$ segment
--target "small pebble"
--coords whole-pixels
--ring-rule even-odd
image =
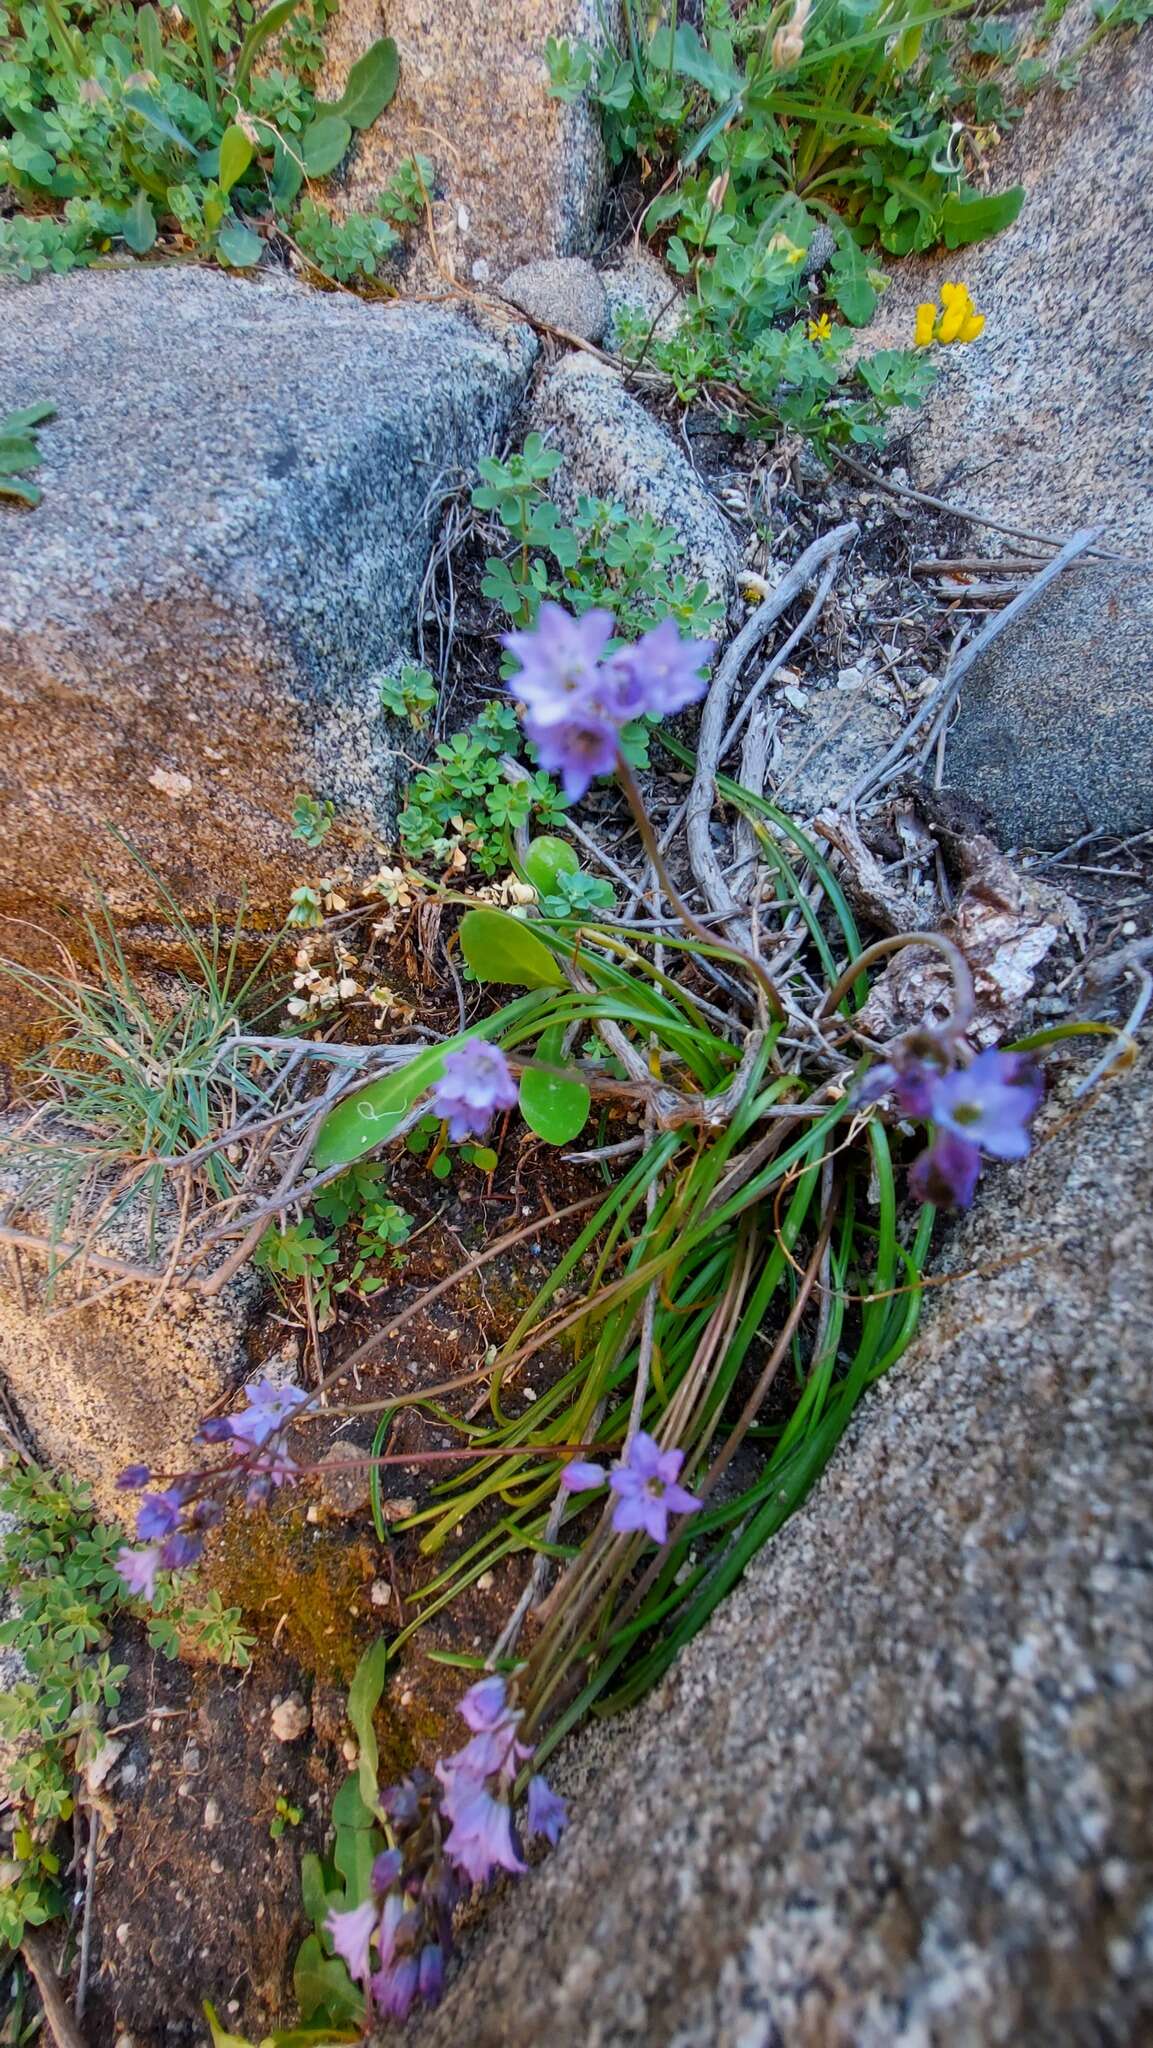
[[[349,1738],[343,1742],[341,1752],[345,1761],[351,1765],[358,1760],[359,1752],[357,1743],[353,1739]]]
[[[212,1874],[219,1875],[223,1874],[224,1868],[223,1862],[218,1858],[213,1858],[210,1862],[210,1870]]]
[[[221,1808],[219,1802],[214,1798],[209,1798],[205,1804],[203,1820],[204,1827],[208,1830],[213,1830],[219,1825],[221,1817]]]
[[[495,1574],[490,1570],[481,1574],[476,1581],[477,1590],[481,1592],[489,1592],[495,1583]]]
[[[387,1582],[381,1579],[377,1579],[371,1585],[370,1598],[373,1605],[379,1607],[385,1607],[389,1605],[392,1597],[391,1588]]]
[[[304,1702],[295,1695],[290,1696],[273,1707],[269,1718],[273,1737],[283,1743],[290,1743],[300,1738],[310,1726],[311,1718],[310,1710]]]
[[[124,1946],[128,1944],[131,1933],[130,1923],[126,1922],[120,1922],[116,1929],[116,1939],[119,1945]]]

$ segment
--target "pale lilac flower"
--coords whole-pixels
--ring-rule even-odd
[[[667,1542],[669,1513],[692,1513],[703,1504],[690,1492],[677,1483],[685,1453],[677,1449],[662,1450],[655,1440],[644,1431],[636,1432],[625,1461],[614,1466],[609,1475],[609,1484],[618,1497],[612,1516],[612,1528],[619,1534],[643,1529],[658,1546]]]
[[[611,612],[593,608],[578,619],[553,601],[542,602],[534,628],[503,635],[503,644],[521,664],[520,671],[508,685],[523,702],[534,720],[542,726],[566,721],[576,703],[585,698],[596,676],[598,665],[615,627]]]
[[[487,1791],[483,1783],[467,1772],[451,1772],[438,1763],[437,1774],[445,1788],[442,1806],[453,1827],[444,1844],[446,1852],[473,1883],[484,1883],[498,1867],[515,1874],[522,1874],[526,1868],[513,1846],[510,1807]]]
[[[187,1568],[198,1561],[203,1552],[204,1545],[201,1537],[182,1531],[176,1531],[164,1541],[160,1553],[160,1562],[165,1569],[178,1570]]]
[[[116,1558],[116,1567],[123,1584],[132,1595],[150,1601],[154,1600],[156,1575],[160,1565],[160,1548],[154,1544],[141,1549],[135,1549],[125,1546],[120,1549]]]
[[[977,1146],[946,1128],[937,1133],[932,1146],[914,1161],[909,1173],[910,1190],[918,1200],[944,1208],[967,1208],[972,1200],[981,1168],[981,1155]]]
[[[562,1468],[559,1481],[562,1488],[575,1493],[590,1491],[605,1486],[608,1477],[604,1469],[596,1462],[573,1459]]]
[[[294,1411],[307,1401],[304,1390],[291,1386],[277,1387],[264,1375],[260,1380],[244,1390],[248,1396],[248,1405],[229,1419],[229,1433],[236,1442],[241,1455],[264,1444],[284,1427]]]
[[[335,1950],[345,1964],[354,1981],[366,1983],[371,1973],[370,1946],[377,1930],[379,1909],[371,1897],[348,1911],[334,1909],[329,1912],[325,1924]]]
[[[527,1828],[529,1835],[543,1835],[554,1847],[568,1821],[567,1803],[562,1796],[554,1792],[542,1775],[536,1774],[530,1778],[528,1789],[527,1814]]]
[[[940,1079],[940,1074],[917,1059],[901,1065],[885,1062],[871,1069],[863,1078],[853,1095],[854,1105],[868,1105],[887,1095],[892,1095],[900,1116],[914,1120],[928,1120],[931,1114],[934,1084]]]
[[[372,1977],[370,1986],[374,2004],[382,2016],[400,2021],[407,2019],[418,1993],[419,1985],[419,1969],[416,1957],[406,1954],[394,1963],[385,1966]]]
[[[183,1501],[182,1492],[177,1488],[172,1488],[158,1494],[147,1496],[138,1509],[135,1526],[135,1533],[141,1540],[148,1541],[168,1536],[177,1526]]]
[[[475,1038],[446,1056],[443,1072],[433,1091],[431,1104],[438,1115],[449,1120],[449,1140],[458,1144],[469,1137],[481,1137],[486,1133],[496,1112],[513,1108],[518,1101],[518,1089],[501,1048]]]
[[[532,713],[524,721],[526,735],[535,747],[542,767],[560,776],[566,797],[572,803],[580,800],[596,776],[611,774],[615,768],[618,754],[618,727],[595,710],[576,703],[570,716],[560,722],[543,723]]]
[[[1039,1105],[1044,1085],[1038,1066],[1028,1056],[986,1048],[966,1068],[957,1068],[934,1081],[929,1115],[935,1124],[998,1159],[1020,1159],[1027,1155],[1032,1144],[1027,1125]]]
[[[508,1705],[506,1680],[498,1673],[479,1681],[466,1691],[458,1704],[457,1710],[473,1732],[493,1730],[508,1720],[511,1711]]]
[[[683,640],[673,619],[667,617],[632,645],[621,649],[605,664],[609,671],[624,671],[630,680],[621,686],[639,709],[631,709],[627,715],[634,718],[643,711],[657,717],[670,715],[697,701],[707,692],[707,681],[699,672],[715,652],[715,642]]]

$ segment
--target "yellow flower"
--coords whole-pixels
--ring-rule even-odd
[[[810,320],[807,324],[807,337],[812,342],[824,342],[831,338],[832,327],[830,315],[826,312]]]
[[[938,309],[936,302],[923,302],[917,306],[915,324],[915,347],[927,347],[932,344]]]
[[[976,340],[984,330],[985,318],[978,313],[966,286],[956,281],[945,281],[940,288],[941,307],[932,302],[923,302],[917,308],[915,326],[915,346],[927,347],[935,340],[943,346]]]

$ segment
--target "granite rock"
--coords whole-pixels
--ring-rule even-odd
[[[946,782],[987,807],[1005,842],[1056,849],[1091,831],[1125,835],[1153,828],[1153,692],[1148,649],[1153,638],[1153,584],[1148,573],[1110,564],[1074,565],[1024,618],[1001,636],[967,679],[946,755]]]
[[[703,578],[713,596],[729,599],[737,564],[739,548],[715,498],[661,422],[627,391],[621,373],[597,359],[574,351],[555,364],[532,397],[530,425],[565,456],[549,487],[560,511],[571,518],[582,495],[613,499],[638,519],[647,514],[676,531],[684,551],[674,566],[691,581]]]
[[[582,257],[558,257],[520,266],[509,274],[500,288],[502,296],[535,320],[586,341],[599,343],[605,327],[605,290],[597,271]]]
[[[642,245],[627,254],[622,261],[601,273],[606,305],[606,345],[614,352],[620,351],[622,319],[644,321],[656,340],[672,339],[684,316],[684,291],[676,276],[650,251]]]
[[[361,135],[333,201],[349,210],[370,208],[398,165],[415,152],[431,158],[436,166],[436,265],[417,256],[422,283],[443,288],[443,271],[467,284],[493,283],[513,265],[584,251],[592,238],[604,189],[605,165],[598,123],[588,103],[565,104],[551,97],[544,51],[549,37],[600,40],[604,9],[594,0],[453,0],[450,6],[433,7],[428,0],[344,0],[328,32],[328,62],[320,83],[325,96],[338,97],[351,66],[379,35],[388,33],[399,47],[400,73],[397,94],[381,119]]]
[[[1129,2048],[1153,2028],[1153,1776],[1148,1735],[1153,1706],[1153,1436],[1148,1397],[1153,1325],[1153,1096],[1148,1063],[1080,1115],[1050,1109],[1045,1140],[1026,1164],[989,1172],[973,1212],[950,1237],[944,1261],[959,1278],[927,1299],[923,1331],[903,1363],[869,1395],[822,1481],[646,1705],[627,1722],[583,1737],[564,1766],[575,1817],[557,1852],[494,1905],[440,2012],[417,2030],[421,2047],[694,2048]]]
[[[943,251],[897,265],[868,336],[868,349],[911,344],[916,303],[937,297],[942,279],[963,279],[988,324],[977,343],[937,351],[942,380],[912,425],[910,460],[914,485],[1039,533],[1067,533],[1085,524],[1105,524],[1108,547],[1153,556],[1153,358],[1147,339],[1153,216],[1149,163],[1153,148],[1153,40],[1145,34],[1108,36],[1084,62],[1080,84],[1071,92],[1042,89],[1030,98],[1011,138],[992,160],[991,182],[997,190],[1023,183],[1027,197],[1016,223],[988,241],[951,254]],[[1088,0],[1078,0],[1061,26],[1075,43],[1095,24]]]
[[[0,510],[0,909],[42,924],[92,898],[85,870],[103,879],[123,917],[140,914],[142,876],[107,828],[127,834],[193,914],[231,910],[245,891],[253,917],[278,922],[301,863],[289,833],[293,793],[303,788],[335,799],[342,810],[387,825],[396,770],[374,677],[410,641],[413,616],[440,499],[502,435],[521,395],[536,346],[525,328],[507,321],[480,327],[461,310],[429,305],[372,305],[279,280],[243,281],[199,268],[142,268],[126,272],[86,271],[5,292],[0,337],[0,411],[49,395],[59,415],[41,434],[43,503],[33,513]]]
[[[155,1287],[134,1284],[111,1291],[115,1275],[94,1265],[63,1264],[49,1282],[44,1255],[25,1248],[0,1255],[0,1378],[45,1463],[91,1485],[98,1513],[115,1522],[125,1518],[126,1500],[114,1487],[118,1471],[139,1462],[161,1472],[186,1468],[193,1431],[212,1403],[245,1380],[249,1368],[248,1335],[262,1293],[260,1275],[246,1267],[214,1299],[173,1288],[158,1301]],[[21,1121],[13,1114],[0,1121],[0,1202],[6,1223],[33,1236],[49,1236],[51,1223],[37,1157],[16,1142]],[[100,1256],[156,1270],[172,1245],[175,1216],[170,1208],[161,1209],[155,1242],[143,1205],[96,1231],[92,1248]]]

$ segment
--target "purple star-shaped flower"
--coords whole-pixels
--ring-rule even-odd
[[[618,1497],[612,1513],[612,1527],[618,1534],[643,1529],[658,1546],[667,1542],[669,1513],[693,1513],[703,1505],[693,1494],[677,1483],[685,1452],[674,1448],[665,1450],[645,1431],[636,1432],[624,1461],[611,1468],[609,1486]]]
[[[550,1787],[542,1775],[536,1774],[529,1780],[527,1807],[527,1830],[529,1834],[544,1836],[554,1847],[568,1821],[567,1802]]]
[[[160,1549],[156,1544],[140,1549],[123,1546],[116,1556],[116,1569],[124,1585],[133,1596],[151,1601],[155,1598],[155,1582],[161,1559]]]
[[[477,1037],[445,1057],[442,1075],[433,1089],[432,1104],[435,1113],[448,1120],[450,1141],[457,1144],[472,1136],[479,1137],[485,1135],[496,1112],[513,1108],[518,1101],[518,1088],[502,1050]]]
[[[177,1488],[170,1488],[160,1493],[147,1496],[137,1511],[135,1533],[142,1540],[147,1541],[167,1537],[177,1526],[183,1501],[182,1492]]]
[[[914,1161],[909,1173],[909,1189],[918,1200],[943,1208],[967,1208],[972,1201],[981,1167],[981,1155],[978,1146],[946,1129],[938,1132],[931,1147]]]
[[[371,1897],[354,1908],[344,1911],[333,1909],[328,1915],[325,1924],[335,1950],[345,1964],[354,1981],[365,1983],[371,1974],[370,1946],[377,1931],[379,1908]]]
[[[371,1979],[371,1993],[376,2009],[384,2017],[405,2021],[419,1993],[419,1966],[415,1956],[407,1954],[378,1971]]]
[[[535,747],[542,767],[560,776],[566,797],[574,803],[585,794],[594,778],[614,772],[618,755],[618,726],[594,707],[575,701],[570,715],[562,721],[541,722],[532,712],[524,720],[525,734]]]
[[[497,1867],[518,1875],[527,1868],[516,1853],[511,1834],[511,1814],[507,1803],[494,1797],[480,1780],[467,1771],[456,1771],[439,1762],[435,1769],[444,1789],[442,1808],[453,1826],[445,1842],[446,1853],[473,1883],[484,1883]]]
[[[637,717],[643,711],[655,716],[668,716],[703,698],[709,685],[700,672],[715,652],[715,642],[683,640],[674,620],[667,617],[632,645],[621,649],[605,664],[608,672],[619,671],[630,680],[620,685],[634,704],[626,716]]]
[[[614,630],[614,620],[610,612],[594,608],[578,618],[553,601],[542,602],[534,628],[503,635],[503,643],[521,665],[520,672],[510,680],[510,690],[523,701],[534,721],[542,727],[566,721],[575,704],[584,700],[593,684],[601,658]]]
[[[305,1403],[308,1397],[300,1388],[289,1386],[276,1387],[266,1376],[245,1389],[249,1404],[229,1419],[231,1436],[241,1455],[246,1455],[251,1449],[260,1447],[283,1428],[295,1410]]]
[[[902,1065],[884,1062],[871,1069],[863,1078],[854,1092],[854,1105],[865,1106],[891,1094],[901,1117],[917,1120],[928,1120],[931,1114],[934,1085],[941,1078],[938,1072],[915,1059]]]
[[[986,1048],[969,1065],[937,1078],[932,1087],[929,1113],[934,1124],[997,1159],[1019,1159],[1027,1156],[1032,1144],[1027,1126],[1040,1103],[1044,1083],[1039,1068],[1028,1056]]]
[[[176,1531],[166,1539],[161,1548],[160,1559],[162,1566],[169,1570],[185,1569],[197,1562],[203,1553],[204,1546],[201,1538],[185,1531]]]

